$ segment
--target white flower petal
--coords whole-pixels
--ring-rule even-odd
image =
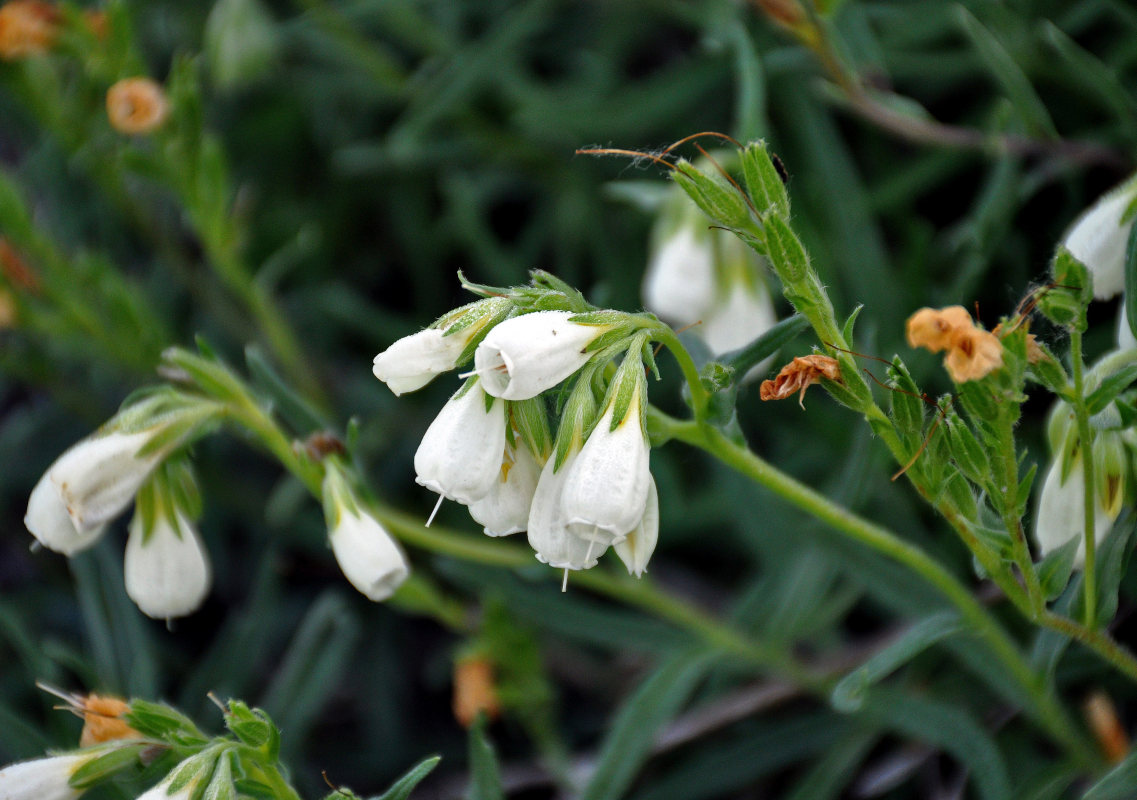
[[[56,488],[46,473],[35,486],[30,496],[24,521],[27,528],[44,547],[69,556],[92,546],[105,531],[105,524],[82,531],[77,530]]]
[[[79,755],[69,755],[51,756],[10,764],[0,769],[0,800],[75,800],[83,791],[71,787],[68,782],[71,775],[93,757],[90,753]]]
[[[457,361],[469,340],[469,336],[460,332],[447,337],[441,329],[429,328],[399,339],[374,359],[373,372],[378,379],[384,382],[395,395],[414,391],[424,386],[440,374],[455,368]],[[470,334],[478,329],[471,328]]]
[[[553,567],[576,570],[594,567],[607,548],[606,544],[585,540],[571,533],[568,529],[566,519],[561,511],[561,500],[566,476],[572,469],[578,453],[569,453],[560,470],[554,471],[555,457],[550,457],[542,471],[532,502],[528,523],[528,541],[535,551],[537,559]]]
[[[1124,287],[1124,261],[1128,238],[1132,222],[1122,223],[1121,218],[1135,197],[1131,181],[1121,186],[1102,196],[1077,219],[1065,234],[1063,244],[1070,252],[1089,269],[1093,276],[1094,294],[1096,299],[1107,299],[1121,292]]]
[[[1081,568],[1084,564],[1085,551],[1084,538],[1084,508],[1085,486],[1083,469],[1079,458],[1074,461],[1065,483],[1061,482],[1061,465],[1057,460],[1050,466],[1040,494],[1034,529],[1034,535],[1042,558],[1065,544],[1075,536],[1081,541],[1075,559],[1075,568]],[[1095,509],[1095,542],[1100,543],[1113,526],[1114,520],[1101,505],[1099,501]]]
[[[580,325],[568,321],[573,314],[565,311],[542,311],[508,319],[493,328],[475,351],[475,366],[485,392],[507,400],[525,400],[553,387],[585,365],[592,355],[583,351],[589,343],[608,330],[608,326]]]
[[[389,598],[409,575],[409,569],[404,555],[395,541],[381,524],[373,517],[367,514],[358,515],[341,506],[339,516],[339,522],[329,533],[332,549],[343,573],[354,587],[371,600],[378,602]]]
[[[144,542],[141,520],[137,513],[131,522],[124,563],[124,577],[127,594],[143,613],[155,619],[168,619],[187,615],[199,608],[210,590],[212,580],[211,567],[203,544],[193,524],[178,511],[177,515],[178,529],[164,516],[158,516],[148,540]]]
[[[613,407],[609,406],[596,425],[571,468],[567,470],[561,505],[561,510],[570,531],[585,540],[592,539],[606,546],[623,539],[643,515],[650,483],[649,460],[649,445],[640,425],[639,396],[634,397],[623,422],[612,431]]]
[[[683,224],[661,242],[650,258],[642,288],[642,294],[646,308],[673,325],[684,326],[696,323],[713,304],[715,295],[714,251],[706,230],[697,230],[692,224]]]
[[[502,400],[495,399],[487,413],[485,396],[480,381],[460,397],[452,398],[442,409],[425,433],[413,460],[417,475],[416,482],[448,498],[467,505],[489,493],[498,479],[505,447],[505,431],[506,417]]]
[[[500,475],[494,486],[486,496],[469,504],[469,513],[473,519],[484,526],[484,532],[490,536],[505,536],[526,530],[530,508],[541,469],[536,459],[525,445],[521,443],[518,448],[509,450],[512,462],[505,476]]]
[[[698,331],[714,354],[720,355],[748,344],[771,328],[777,320],[773,304],[765,285],[759,281],[754,287],[738,281],[731,287],[727,296],[719,301],[704,317],[703,324]],[[767,361],[751,369],[748,376],[766,372],[771,362]]]
[[[120,514],[130,503],[137,491],[166,453],[156,451],[140,458],[137,453],[156,433],[152,430],[133,433],[114,432],[82,440],[60,456],[47,472],[47,476],[54,486],[76,529],[85,532],[101,526]]]
[[[641,578],[658,542],[659,517],[658,496],[654,478],[651,478],[645,510],[637,527],[622,541],[615,543],[613,549],[631,574]]]

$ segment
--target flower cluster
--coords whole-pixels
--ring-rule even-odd
[[[43,547],[71,556],[93,545],[117,517],[139,496],[125,555],[124,573],[127,592],[144,613],[160,619],[186,615],[199,606],[210,586],[209,562],[192,522],[199,513],[188,464],[171,456],[201,433],[218,418],[219,408],[215,403],[171,390],[158,392],[119,413],[96,433],[67,450],[48,469],[31,493],[25,518],[26,527]]]
[[[649,447],[644,426],[647,398],[644,352],[652,365],[645,318],[590,309],[582,303],[556,303],[565,294],[545,288],[539,275],[532,289],[494,291],[492,296],[444,316],[430,328],[397,341],[375,358],[374,373],[397,394],[419,388],[440,374],[472,359],[475,367],[428,428],[414,457],[416,482],[441,496],[464,504],[488,536],[502,536],[525,531],[538,559],[554,567],[575,570],[591,567],[611,547],[634,575],[643,573],[658,536],[658,501],[649,468]],[[562,409],[554,443],[550,430],[545,395],[563,384]]]
[[[960,383],[981,379],[1002,366],[1002,345],[998,336],[976,326],[967,310],[961,306],[951,306],[941,309],[923,308],[914,313],[907,321],[906,334],[909,345],[913,347],[924,347],[933,352],[948,351],[943,363],[954,381]]]
[[[761,258],[735,235],[709,227],[707,219],[677,185],[666,200],[652,235],[651,254],[641,290],[645,307],[666,321],[677,326],[698,325],[694,332],[716,356],[741,347],[765,333],[777,320]],[[759,375],[768,366],[760,363],[747,376]]]

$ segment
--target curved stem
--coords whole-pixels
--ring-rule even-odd
[[[680,367],[690,392],[693,410],[696,418],[700,419],[704,417],[709,399],[709,395],[701,381],[698,370],[692,358],[675,333],[670,327],[660,324],[653,332],[653,338],[662,344],[670,351]]]
[[[1071,355],[1074,396],[1072,400],[1079,437],[1079,448],[1084,478],[1083,516],[1085,553],[1083,576],[1085,624],[1090,629],[1097,628],[1097,602],[1095,515],[1095,479],[1092,452],[1093,434],[1090,428],[1088,410],[1086,406],[1084,366],[1082,348],[1082,331],[1075,325],[1071,330]]]
[[[1019,510],[1019,462],[1014,440],[1013,427],[1018,416],[1017,405],[1001,404],[997,426],[999,449],[997,457],[1003,473],[1000,477],[1003,484],[1003,522],[1012,543],[1012,555],[1026,586],[1029,603],[1028,615],[1035,620],[1045,607],[1045,600],[1025,536]]]

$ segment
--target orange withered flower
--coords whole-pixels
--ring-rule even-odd
[[[783,367],[774,379],[764,381],[760,387],[760,396],[763,401],[783,399],[792,396],[795,392],[799,392],[799,406],[804,407],[803,402],[806,389],[823,378],[838,382],[842,381],[838,361],[828,356],[814,354],[795,358],[787,365]]]
[[[143,134],[152,132],[161,126],[167,119],[170,109],[168,101],[162,87],[154,81],[145,77],[135,77],[121,80],[109,88],[106,98],[107,113],[112,127],[125,134]]]
[[[906,323],[906,334],[908,342],[912,347],[924,347],[933,352],[947,350],[944,365],[955,382],[960,383],[980,379],[1002,366],[1002,345],[998,336],[978,328],[965,308],[957,305],[941,309],[922,308],[913,314]]]
[[[60,17],[59,11],[51,4],[37,0],[12,0],[0,7],[0,59],[15,60],[45,53],[52,47],[56,38]]]
[[[0,274],[14,287],[25,289],[34,292],[38,291],[40,287],[39,278],[34,271],[4,237],[0,237]]]
[[[461,659],[455,664],[454,677],[454,689],[452,706],[455,717],[464,727],[471,727],[479,712],[485,712],[490,719],[496,718],[501,712],[500,702],[496,689],[493,667],[490,661],[481,655]]]
[[[111,741],[142,738],[141,734],[130,726],[121,716],[130,710],[130,704],[120,698],[108,695],[103,696],[92,693],[88,695],[72,692],[67,692],[45,684],[36,682],[39,688],[65,701],[68,705],[56,707],[70,711],[84,720],[84,725],[80,738],[80,748]]]

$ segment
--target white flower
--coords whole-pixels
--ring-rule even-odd
[[[672,230],[670,234],[662,238],[650,257],[642,288],[645,307],[669,323],[682,326],[697,322],[713,303],[715,295],[714,249],[704,225],[701,229],[685,222]]]
[[[149,537],[145,536],[141,515],[136,513],[131,522],[124,563],[124,580],[127,594],[143,613],[155,619],[168,619],[187,615],[199,608],[210,590],[212,578],[209,560],[203,544],[192,522],[179,511],[174,510],[176,522],[159,510]]]
[[[611,328],[604,325],[583,325],[570,322],[571,313],[564,311],[541,311],[506,320],[493,328],[475,351],[475,370],[488,394],[508,400],[525,400],[553,387],[585,365],[592,355],[583,351],[590,343]]]
[[[1071,538],[1077,537],[1080,542],[1075,559],[1075,569],[1084,566],[1085,549],[1084,538],[1085,527],[1084,508],[1085,486],[1083,469],[1080,458],[1074,459],[1064,484],[1061,478],[1061,460],[1057,459],[1051,464],[1041,491],[1035,520],[1034,533],[1041,558],[1069,542]],[[1094,524],[1095,542],[1100,543],[1112,527],[1116,516],[1103,506],[1099,492],[1095,507]]]
[[[657,489],[653,478],[649,478],[649,490],[644,512],[638,525],[624,540],[615,543],[613,549],[626,566],[630,574],[641,577],[658,541],[659,515]]]
[[[72,787],[69,783],[70,776],[94,756],[90,753],[51,756],[10,764],[0,770],[0,800],[75,800],[83,791]]]
[[[409,568],[401,549],[382,525],[373,517],[365,513],[355,513],[341,506],[337,522],[329,531],[330,540],[333,552],[345,576],[354,587],[372,601],[381,601],[390,597],[409,575]]]
[[[24,520],[26,527],[41,544],[51,550],[70,556],[93,545],[104,532],[106,526],[102,525],[81,531],[76,528],[65,506],[49,476],[45,473],[34,488],[29,499],[27,511]]]
[[[533,499],[528,520],[528,540],[540,561],[556,568],[578,570],[594,567],[607,548],[606,544],[591,540],[586,540],[570,532],[567,525],[568,520],[561,510],[561,501],[566,477],[571,471],[579,452],[570,452],[559,470],[554,470],[555,456],[550,457],[542,471]]]
[[[374,358],[373,373],[397,396],[405,392],[413,392],[423,387],[438,375],[455,368],[457,361],[469,340],[469,335],[462,334],[476,332],[477,328],[472,328],[447,336],[439,328],[429,328],[399,339]]]
[[[732,284],[726,296],[710,309],[704,317],[700,331],[703,338],[714,354],[720,355],[746,345],[770,329],[777,321],[774,307],[768,291],[759,279],[753,286],[738,280]]]
[[[1066,232],[1063,243],[1073,256],[1083,263],[1092,274],[1095,299],[1107,299],[1116,295],[1124,288],[1124,266],[1126,249],[1132,220],[1123,223],[1122,218],[1135,197],[1132,180],[1102,196],[1080,216]]]
[[[585,541],[594,540],[605,547],[623,539],[638,523],[644,513],[650,484],[649,459],[649,445],[641,426],[639,389],[636,389],[625,415],[613,429],[614,403],[610,404],[596,424],[572,466],[564,468],[566,475],[560,507],[569,531]]]
[[[541,466],[525,444],[520,442],[516,448],[508,447],[497,481],[487,495],[469,505],[469,513],[473,519],[484,526],[484,532],[490,536],[504,536],[526,530],[530,508],[541,470]]]
[[[489,493],[499,476],[505,445],[506,417],[503,400],[494,398],[487,412],[486,395],[479,381],[464,392],[460,392],[450,399],[427,429],[414,457],[417,483],[448,498],[467,505]]]
[[[60,456],[48,470],[46,476],[56,491],[77,531],[87,532],[108,522],[122,512],[157,465],[168,453],[163,449],[139,457],[139,451],[155,436],[155,429],[133,433],[112,432],[82,440]]]

